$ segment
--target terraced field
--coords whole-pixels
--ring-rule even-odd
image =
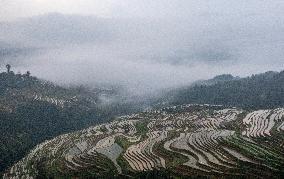
[[[284,174],[284,109],[274,109],[254,111],[245,111],[237,108],[225,109],[221,106],[199,105],[185,105],[169,107],[158,110],[151,110],[132,115],[119,117],[110,123],[98,125],[81,131],[63,135],[41,144],[34,149],[24,158],[9,169],[3,178],[34,178],[47,177],[58,178],[62,177],[66,178],[77,177],[81,178],[88,177],[102,178],[112,176],[134,177],[136,173],[153,170],[167,170],[177,175],[218,177],[233,178],[282,178]]]

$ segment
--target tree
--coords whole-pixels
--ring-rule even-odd
[[[27,71],[26,74],[27,77],[29,77],[31,73],[29,72],[31,71]]]
[[[9,64],[6,65],[7,71],[7,73],[10,73],[11,65]]]

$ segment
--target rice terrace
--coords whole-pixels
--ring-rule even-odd
[[[113,176],[135,176],[136,173],[153,170],[168,170],[176,175],[189,176],[213,176],[218,177],[223,176],[239,178],[246,176],[253,178],[263,178],[283,176],[283,169],[284,156],[283,148],[284,142],[283,138],[284,126],[284,108],[269,110],[247,111],[236,108],[225,108],[221,106],[207,105],[181,105],[155,110],[151,110],[127,116],[119,117],[112,122],[95,126],[76,132],[59,136],[51,140],[46,141],[38,145],[23,159],[17,163],[5,174],[3,178],[56,177],[78,176],[93,177],[108,177],[111,172]]]
[[[0,0],[0,178],[7,179],[284,179],[284,4],[284,0]]]

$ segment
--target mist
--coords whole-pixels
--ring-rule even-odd
[[[196,2],[190,1],[153,1],[124,1],[120,4],[111,5],[111,11],[106,18],[99,14],[84,13],[80,11],[61,11],[58,6],[56,13],[49,13],[54,9],[42,10],[45,14],[33,13],[30,18],[25,15],[0,23],[0,63],[3,71],[6,63],[12,64],[14,71],[23,73],[28,70],[35,76],[63,85],[86,85],[92,87],[107,85],[122,86],[129,94],[141,95],[150,94],[161,90],[186,86],[197,80],[212,78],[216,75],[228,73],[238,76],[245,76],[272,70],[283,70],[284,66],[283,60],[284,56],[284,16],[281,10],[284,6],[284,2],[278,1],[245,1],[231,2],[218,0],[213,2],[204,0]]]

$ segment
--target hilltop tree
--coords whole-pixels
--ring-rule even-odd
[[[26,74],[27,77],[30,77],[30,73],[31,75],[30,71],[27,71]]]
[[[7,71],[7,73],[10,73],[11,65],[9,64],[6,65]]]

